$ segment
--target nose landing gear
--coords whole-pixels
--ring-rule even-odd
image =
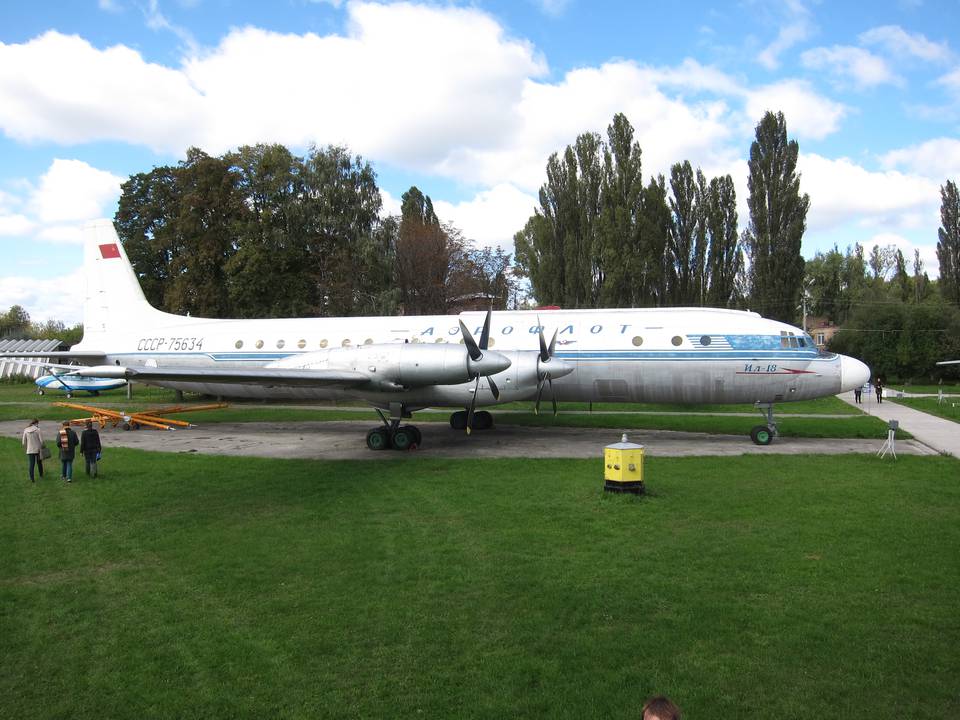
[[[751,440],[756,444],[762,446],[766,446],[771,444],[774,438],[778,436],[778,432],[773,410],[773,403],[756,402],[755,406],[766,418],[766,424],[754,426],[750,432]]]

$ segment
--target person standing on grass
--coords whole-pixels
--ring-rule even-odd
[[[85,469],[86,475],[96,478],[98,474],[97,463],[102,448],[100,438],[97,430],[93,428],[92,421],[87,419],[85,429],[80,436],[80,440],[79,449],[85,460]]]
[[[31,483],[35,483],[35,466],[39,469],[39,477],[43,477],[42,451],[43,441],[39,426],[39,419],[33,419],[25,429],[22,436],[22,445],[24,446],[28,460],[28,472]]]
[[[641,717],[642,720],[681,720],[681,709],[665,696],[656,696],[649,699],[643,707]]]
[[[72,471],[73,461],[75,457],[75,449],[79,442],[76,433],[71,429],[69,421],[63,421],[62,426],[58,434],[57,443],[59,450],[59,455],[62,466],[62,472],[61,479],[68,483],[72,483]]]

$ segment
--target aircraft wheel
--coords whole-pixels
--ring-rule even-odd
[[[121,426],[123,430],[128,431],[132,428],[128,422],[124,422]]]
[[[43,396],[44,394],[44,390],[41,388],[42,389],[38,389],[38,395]]]
[[[770,429],[767,426],[759,425],[752,428],[750,433],[751,440],[756,444],[762,446],[770,445],[773,439],[773,435]]]
[[[392,440],[392,447],[397,450],[408,450],[412,444],[416,442],[416,429],[412,426],[401,426],[394,432]]]
[[[422,444],[422,434],[418,427],[414,426],[409,426],[413,432],[415,437],[414,441],[418,447]]]
[[[477,411],[474,416],[474,429],[483,430],[492,428],[493,424],[493,417],[491,413],[487,411]]]
[[[379,427],[371,429],[367,434],[366,441],[368,449],[375,450],[382,450],[386,449],[390,446],[388,434],[385,428]]]
[[[70,399],[72,398],[72,392],[67,392],[66,395],[67,398]]]
[[[450,419],[450,427],[456,430],[462,430],[466,429],[467,415],[467,411],[459,411],[451,414]]]

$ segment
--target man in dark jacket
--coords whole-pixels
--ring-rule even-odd
[[[57,437],[57,445],[59,449],[59,455],[62,466],[62,472],[61,479],[68,483],[72,482],[72,467],[75,456],[75,449],[79,441],[76,434],[72,429],[69,421],[64,421]]]
[[[101,443],[98,432],[93,426],[91,420],[86,420],[86,429],[80,434],[80,440],[79,449],[85,460],[85,470],[87,475],[96,478],[98,473],[97,468],[97,461],[100,455],[101,449]]]

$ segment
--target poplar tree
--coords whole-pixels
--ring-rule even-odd
[[[751,145],[748,176],[750,222],[747,232],[747,241],[751,262],[751,307],[769,318],[790,322],[794,320],[801,295],[804,272],[804,261],[800,252],[810,197],[800,193],[796,169],[799,147],[795,140],[788,140],[786,122],[782,113],[767,112],[756,127],[756,139]]]
[[[941,188],[941,226],[938,231],[937,255],[939,263],[940,287],[943,298],[950,303],[960,306],[960,197],[955,183],[949,180]]]

